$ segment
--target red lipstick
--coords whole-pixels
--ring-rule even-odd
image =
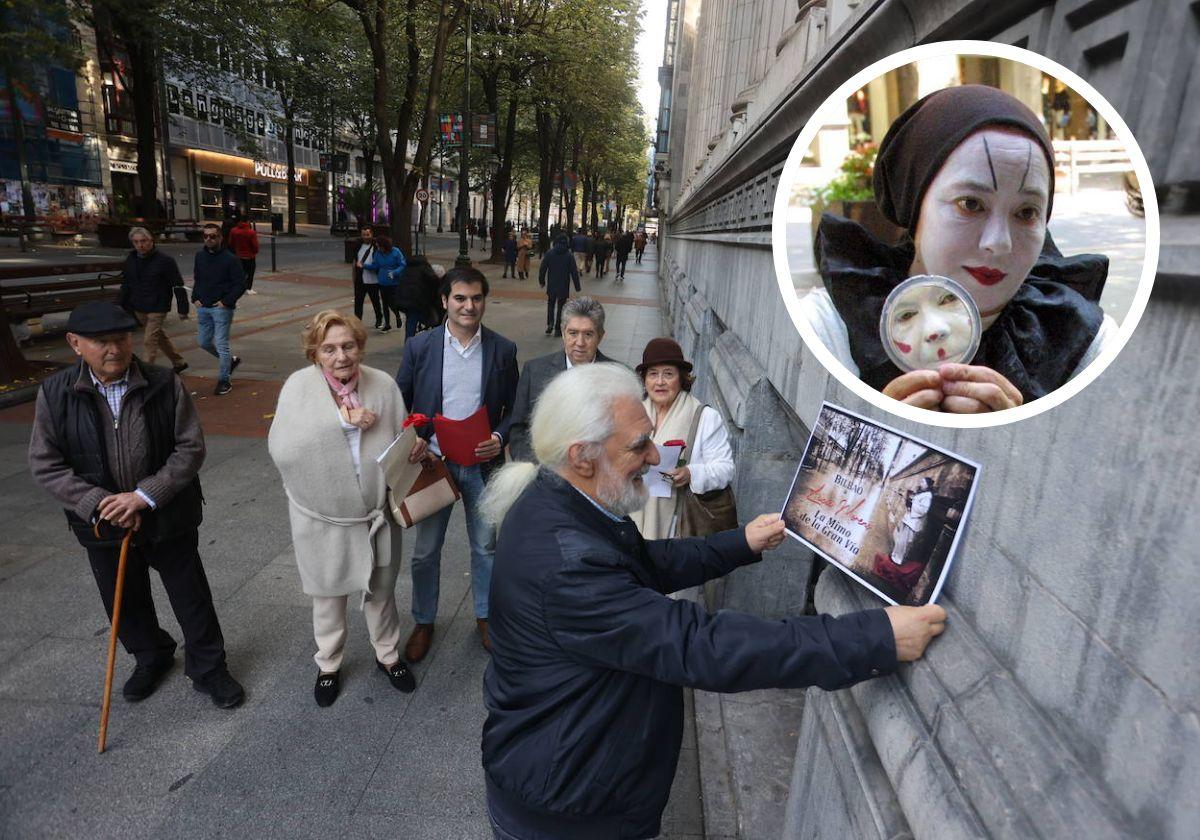
[[[962,266],[968,273],[981,284],[985,286],[992,286],[1004,279],[1006,273],[996,269],[981,267],[974,267]]]

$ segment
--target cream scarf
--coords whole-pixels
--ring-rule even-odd
[[[631,514],[631,519],[636,523],[645,540],[673,537],[676,528],[674,520],[680,488],[673,488],[669,498],[651,497],[642,510]],[[703,405],[688,392],[681,390],[661,421],[657,423],[652,436],[653,442],[660,445],[670,440],[686,440],[696,413],[703,410]],[[655,407],[648,397],[643,400],[643,405],[653,424],[658,419]],[[692,461],[695,441],[687,441],[688,445],[683,454],[684,461]]]

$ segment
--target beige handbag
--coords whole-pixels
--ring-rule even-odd
[[[461,493],[444,462],[439,458],[430,458],[423,463],[421,470],[408,493],[398,504],[396,494],[389,490],[388,495],[390,509],[395,520],[402,528],[409,528],[438,511],[452,504],[461,498]]]

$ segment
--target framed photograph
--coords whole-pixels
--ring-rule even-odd
[[[889,603],[896,605],[920,605],[937,601],[971,509],[980,469],[977,463],[832,404],[824,402],[782,511],[788,534]]]

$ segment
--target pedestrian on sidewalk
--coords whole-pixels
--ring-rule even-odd
[[[374,254],[376,246],[373,229],[369,226],[364,226],[361,230],[354,266],[354,314],[361,322],[364,311],[364,300],[369,297],[374,314],[374,329],[379,330],[384,323],[381,302],[380,288],[376,271],[365,269],[365,264],[370,261]]]
[[[502,248],[504,259],[504,272],[501,279],[507,278],[511,270],[512,278],[516,279],[517,274],[516,264],[517,258],[517,244],[514,233],[510,231],[506,237],[502,244]]]
[[[468,223],[469,245],[473,248],[477,230],[475,221],[473,220]]]
[[[318,672],[313,694],[318,706],[327,707],[337,699],[347,631],[346,610],[350,594],[365,592],[362,609],[378,669],[386,674],[393,687],[405,693],[415,690],[416,681],[400,653],[400,625],[395,596],[395,581],[400,566],[403,530],[390,519],[386,480],[377,459],[403,431],[407,411],[397,385],[387,373],[362,365],[367,335],[361,322],[332,309],[319,312],[303,329],[302,342],[309,365],[293,373],[282,387],[268,437],[269,453],[282,478],[288,501],[293,546],[304,593],[313,599],[313,624]],[[422,458],[428,443],[420,437],[408,455],[413,464]]]
[[[495,542],[495,530],[483,520],[479,508],[485,481],[504,461],[503,449],[509,438],[512,411],[518,383],[517,345],[482,325],[489,286],[486,277],[474,267],[458,267],[446,272],[442,280],[442,302],[447,310],[446,324],[415,336],[405,344],[397,381],[409,411],[432,417],[439,414],[451,419],[466,419],[484,407],[492,433],[474,448],[478,463],[466,465],[446,460],[446,466],[462,493],[471,553],[471,582],[477,627],[483,647],[491,652],[488,630],[488,601]],[[419,663],[430,649],[438,607],[441,551],[452,511],[451,504],[413,526],[414,549],[411,563],[413,587],[412,615],[416,624],[405,646],[405,660]],[[420,429],[435,457],[443,454],[431,424]]]
[[[424,256],[416,255],[407,262],[399,283],[393,292],[394,305],[405,315],[405,337],[406,341],[418,332],[421,328],[438,323],[440,319],[436,318],[436,306],[431,304],[429,290],[438,288],[439,280],[432,267]]]
[[[407,260],[400,249],[394,246],[390,237],[385,235],[379,235],[376,239],[375,251],[364,265],[364,270],[376,272],[383,311],[383,325],[379,330],[385,334],[391,330],[391,316],[394,315],[397,329],[401,328],[402,320],[396,296],[396,290],[403,275]]]
[[[840,616],[801,616],[769,620],[727,609],[710,614],[701,603],[666,596],[753,563],[784,540],[784,523],[777,514],[759,516],[744,527],[703,538],[644,541],[627,516],[648,500],[641,473],[659,461],[637,378],[621,365],[593,364],[572,368],[552,380],[534,409],[531,443],[543,466],[514,461],[490,480],[483,507],[491,520],[500,524],[492,592],[493,655],[484,675],[485,721],[482,740],[488,811],[495,838],[656,838],[677,768],[684,725],[683,687],[725,692],[816,686],[832,691],[897,670],[898,662],[920,659],[932,638],[944,630],[945,610],[937,605],[875,609]]]
[[[570,293],[570,286],[573,281],[576,293],[581,291],[579,272],[574,258],[570,252],[565,234],[560,234],[549,251],[542,259],[539,271],[539,285],[546,288],[547,296],[546,334],[550,335],[553,331],[556,336],[561,336],[561,320],[563,307]]]
[[[588,245],[588,239],[585,227],[580,227],[571,240],[571,248],[576,261],[577,268],[584,270],[585,263],[587,259]]]
[[[640,264],[647,244],[647,238],[644,229],[639,229],[636,233],[634,237],[635,263]]]
[[[528,229],[523,229],[521,233],[521,237],[517,244],[518,254],[517,263],[518,275],[520,279],[528,279],[529,271],[530,256],[533,248],[533,241]]]
[[[598,259],[598,255],[602,244],[602,235],[598,229],[595,229],[588,242],[588,250],[585,259],[585,273],[591,272],[595,263]]]
[[[481,219],[478,228],[481,244],[481,250],[487,251],[487,244],[489,229],[486,220]]]
[[[509,452],[514,460],[536,462],[536,456],[532,449],[529,427],[534,407],[549,382],[560,373],[577,365],[614,361],[600,352],[599,347],[604,335],[605,312],[601,303],[592,297],[580,296],[568,300],[563,307],[561,317],[563,347],[547,355],[530,359],[522,369],[513,411]]]
[[[175,372],[180,374],[189,366],[176,349],[164,329],[165,319],[174,301],[181,319],[188,318],[189,305],[180,271],[174,258],[156,248],[152,233],[144,227],[133,227],[128,235],[133,249],[126,258],[122,273],[122,282],[117,304],[126,310],[145,328],[144,337],[145,362],[154,364],[160,348],[170,361]]]
[[[624,281],[627,261],[628,257],[634,246],[634,239],[632,233],[625,231],[617,240],[614,245],[616,257],[616,280]]]
[[[259,251],[259,238],[251,223],[246,218],[240,218],[229,233],[230,248],[235,254],[241,263],[244,272],[246,294],[257,294],[252,288],[256,265],[256,257]]]
[[[28,456],[33,479],[63,505],[72,532],[85,550],[106,611],[111,621],[121,543],[125,530],[135,530],[127,560],[118,637],[137,665],[122,689],[128,703],[150,697],[174,664],[175,640],[159,626],[150,586],[149,569],[157,569],[185,639],[185,672],[196,690],[206,693],[219,708],[231,708],[243,702],[244,690],[227,669],[223,638],[198,550],[198,529],[203,517],[203,499],[198,474],[205,456],[204,437],[193,402],[181,379],[170,371],[143,362],[134,356],[132,334],[138,323],[115,304],[95,302],[80,305],[69,315],[66,339],[80,361],[44,380],[39,389]]]
[[[607,273],[608,269],[608,262],[613,250],[612,235],[607,233],[595,244],[595,260],[596,266],[595,275],[597,279],[604,277]]]
[[[192,301],[197,304],[198,337],[200,348],[219,359],[219,371],[215,394],[220,396],[232,391],[231,376],[241,362],[240,357],[232,354],[230,346],[230,332],[237,301],[244,292],[244,275],[242,267],[232,252],[222,247],[220,229],[215,223],[207,223],[203,229],[204,247],[195,255],[193,278]]]

